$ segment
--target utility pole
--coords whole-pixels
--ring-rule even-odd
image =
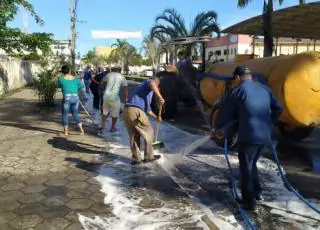
[[[23,22],[23,27],[22,31],[27,34],[28,32],[28,16],[27,12],[25,8],[24,7],[22,12]]]
[[[71,41],[71,70],[72,74],[75,74],[75,58],[76,38],[75,23],[76,25],[76,4],[77,0],[70,0],[70,17]]]

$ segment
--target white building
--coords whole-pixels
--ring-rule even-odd
[[[246,35],[235,35],[229,34],[216,39],[214,39],[206,43],[206,60],[217,61],[227,61],[234,60],[237,54],[251,54],[252,52],[252,41],[253,41],[251,37]]]
[[[55,44],[51,45],[51,47],[53,55],[60,55],[71,56],[71,41],[69,40],[57,40],[56,39]]]
[[[254,38],[253,36],[243,35],[238,35],[228,34],[217,39],[213,39],[213,40],[206,43],[206,60],[217,61],[231,61],[235,59],[236,55],[251,55],[253,54],[257,57],[263,57],[264,45],[263,38]],[[320,41],[314,42],[314,40],[307,39],[303,39],[297,40],[290,38],[280,38],[278,39],[274,39],[274,49],[273,56],[286,55],[295,54],[307,51],[320,51]]]

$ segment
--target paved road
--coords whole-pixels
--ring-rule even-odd
[[[277,141],[278,139],[278,149],[280,156],[280,160],[286,171],[288,178],[292,183],[301,193],[308,198],[320,200],[320,173],[315,173],[312,166],[314,161],[320,161],[320,129],[315,129],[310,137],[300,142],[291,142],[282,138],[280,133],[276,130],[274,130],[274,136]],[[208,130],[206,123],[199,109],[197,108],[187,108],[180,103],[177,116],[173,119],[167,121],[184,130],[194,134],[203,134],[203,132]],[[270,151],[266,150],[264,155],[267,157],[272,158]],[[130,87],[130,92],[137,83],[131,82]]]

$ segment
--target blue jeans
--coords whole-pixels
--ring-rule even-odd
[[[91,93],[90,92],[90,87],[91,81],[89,78],[88,80],[84,80],[85,88],[87,94]]]
[[[63,126],[68,126],[68,115],[69,111],[71,112],[73,117],[76,122],[77,125],[81,123],[78,112],[79,101],[79,97],[76,95],[65,95],[63,99],[62,108],[62,122]]]
[[[238,154],[242,184],[241,182],[242,199],[244,203],[250,207],[248,208],[254,208],[256,205],[256,199],[255,201],[256,196],[261,194],[262,191],[257,167],[257,162],[261,155],[261,153],[265,146],[264,144],[254,144],[250,143],[240,142],[238,144]]]

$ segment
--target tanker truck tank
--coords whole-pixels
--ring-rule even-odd
[[[241,62],[233,62],[215,63],[206,71],[212,74],[217,74],[231,77],[232,73],[236,66],[241,65],[247,66],[255,75],[260,77],[259,81],[261,81],[261,76],[279,99],[284,104],[284,110],[280,118],[280,121],[278,126],[281,132],[285,137],[296,140],[300,140],[309,136],[314,127],[320,127],[320,52],[307,52],[295,55],[266,58],[246,60]],[[213,105],[223,97],[226,93],[227,85],[232,85],[233,81],[222,81],[205,75],[200,82],[200,88],[201,94],[206,103]]]

